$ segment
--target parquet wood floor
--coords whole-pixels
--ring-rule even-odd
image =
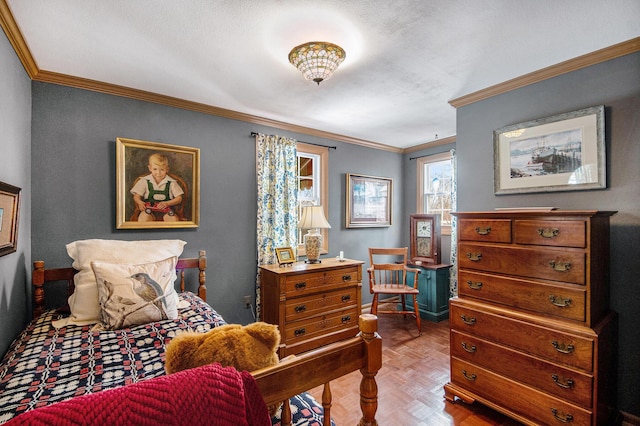
[[[449,321],[434,323],[422,320],[422,335],[418,337],[414,318],[398,316],[381,316],[378,322],[379,332],[383,340],[383,365],[376,377],[378,388],[378,408],[376,416],[379,425],[408,426],[449,426],[453,425],[466,426],[515,426],[520,424],[487,407],[477,403],[468,405],[460,401],[452,403],[445,400],[443,386],[449,379]],[[359,398],[358,390],[361,376],[359,372],[354,372],[331,383],[332,399],[331,415],[337,426],[357,425],[360,419]],[[317,400],[322,401],[322,386],[309,391]]]

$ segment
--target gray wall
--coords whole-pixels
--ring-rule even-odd
[[[611,220],[611,308],[619,313],[618,384],[618,408],[640,416],[640,393],[637,389],[637,382],[640,377],[640,329],[637,324],[640,307],[640,81],[640,52],[564,75],[460,108],[457,112],[458,211],[492,210],[496,207],[541,206],[553,206],[564,209],[594,209],[619,211]],[[608,177],[608,188],[604,190],[497,196],[493,195],[493,162],[492,131],[504,126],[601,104],[606,106],[606,134]]]
[[[188,241],[184,255],[195,256],[201,248],[208,253],[208,301],[230,322],[247,323],[253,320],[249,310],[244,309],[242,296],[254,293],[256,266],[256,212],[255,143],[250,131],[283,135],[281,131],[234,120],[108,95],[50,84],[35,82],[33,86],[32,170],[33,194],[32,246],[34,259],[42,259],[50,267],[70,265],[64,246],[71,241],[89,238],[138,239],[178,238]],[[329,150],[329,221],[332,227],[329,233],[330,257],[342,250],[348,258],[367,260],[367,245],[397,245],[402,237],[402,155],[298,134],[284,134],[308,142],[337,146],[337,150]],[[201,221],[198,229],[150,230],[115,230],[115,140],[120,137],[201,148]],[[393,198],[394,225],[388,228],[345,229],[345,173],[359,173],[393,178],[396,191]],[[364,302],[371,301],[368,289],[363,289]]]
[[[31,232],[30,228],[31,216],[31,202],[30,198],[31,184],[30,174],[31,164],[30,158],[31,148],[31,85],[30,80],[4,33],[0,33],[0,107],[0,130],[2,136],[0,162],[0,181],[22,188],[21,197],[17,252],[0,257],[0,334],[0,354],[4,353],[11,341],[23,327],[27,317],[27,272],[30,268],[31,258]]]

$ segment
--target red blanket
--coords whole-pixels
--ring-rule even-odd
[[[268,411],[253,377],[249,372],[239,372],[233,368],[212,364],[206,366],[158,377],[137,383],[74,398],[25,412],[6,423],[7,426],[26,425],[172,425],[207,425],[232,426],[245,425],[249,426],[271,425]]]

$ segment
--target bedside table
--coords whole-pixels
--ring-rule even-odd
[[[355,336],[358,332],[358,320],[361,310],[362,266],[364,262],[346,259],[342,262],[334,259],[328,258],[317,264],[307,264],[303,262],[296,262],[290,265],[281,267],[276,264],[260,266],[261,290],[261,320],[278,326],[281,334],[281,344],[279,350],[280,358],[314,349],[347,338]]]

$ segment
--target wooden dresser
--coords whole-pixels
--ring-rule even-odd
[[[262,265],[260,269],[261,289],[260,288],[262,321],[278,325],[281,335],[280,358],[303,352],[356,335],[358,331],[358,319],[361,312],[362,261],[346,260],[341,262],[334,259],[322,259],[322,263],[312,264],[297,262],[287,266],[269,265]]]
[[[562,424],[587,425],[609,424],[615,403],[617,315],[609,310],[609,219],[614,212],[592,211],[552,211],[548,212],[498,211],[454,213],[458,220],[458,297],[450,300],[451,354],[451,381],[445,385],[445,399],[452,401],[457,397],[468,403],[479,401],[525,424],[558,425]]]

